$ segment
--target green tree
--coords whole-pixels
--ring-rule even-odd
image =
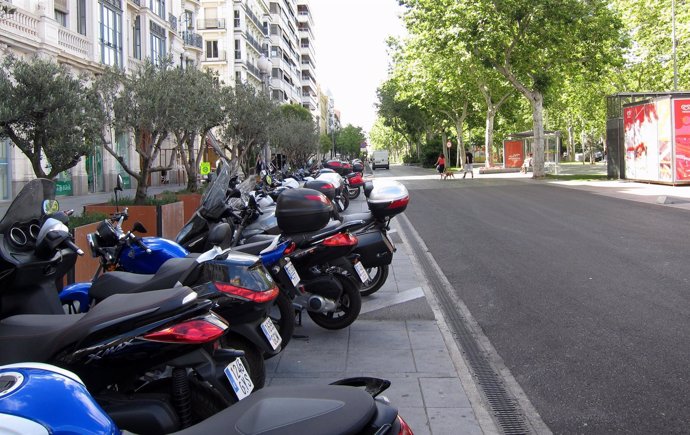
[[[602,66],[620,61],[621,48],[624,41],[621,22],[605,0],[519,0],[500,2],[485,0],[402,0],[408,7],[408,27],[415,33],[428,34],[433,26],[437,29],[434,33],[439,46],[449,45],[466,48],[477,61],[496,70],[530,102],[535,140],[534,177],[544,176],[544,130],[543,111],[545,100],[571,71],[583,69],[601,69]]]
[[[206,147],[205,138],[212,129],[223,124],[226,114],[223,104],[228,90],[221,88],[217,76],[210,72],[192,68],[183,69],[179,68],[169,71],[168,84],[178,96],[178,103],[170,107],[168,114],[171,118],[171,130],[175,137],[179,153],[187,175],[187,190],[194,192],[198,187],[198,181],[199,167]]]
[[[309,113],[309,119],[299,116],[295,116],[287,110],[287,115],[284,113],[280,117],[277,124],[277,128],[273,129],[272,136],[272,144],[282,151],[285,154],[290,165],[294,167],[302,166],[307,163],[309,159],[315,155],[319,149],[318,135],[316,126]]]
[[[394,130],[390,127],[386,126],[382,118],[378,117],[372,127],[369,133],[370,144],[373,149],[384,150],[388,150],[392,158],[399,160],[402,156],[406,148],[405,138],[399,133]]]
[[[425,131],[427,126],[427,114],[424,109],[411,100],[400,97],[400,84],[393,79],[389,79],[380,86],[377,91],[378,100],[377,105],[377,111],[379,116],[384,120],[384,124],[404,136],[407,142],[410,155],[415,154],[419,159],[421,148],[421,137]]]
[[[319,146],[320,144],[319,150],[321,154],[325,155],[330,154],[333,149],[333,135],[324,133],[320,135],[319,140]]]
[[[90,146],[98,140],[100,127],[99,122],[98,107],[90,97],[90,92],[83,77],[75,77],[65,68],[51,61],[35,58],[27,61],[8,56],[0,66],[0,138],[9,138],[29,159],[36,178],[54,178],[60,173],[76,165],[82,156],[88,153]]]
[[[221,127],[221,137],[224,147],[231,154],[231,159],[242,167],[245,173],[249,173],[250,163],[247,158],[248,155],[254,155],[270,138],[271,129],[274,128],[278,114],[276,105],[265,92],[258,91],[248,84],[238,83],[233,91],[227,94],[223,103],[227,109],[228,115],[224,123]]]
[[[306,122],[314,122],[313,118],[310,111],[304,107],[298,104],[285,104],[279,106],[280,113],[284,116],[290,118],[294,118],[299,119]]]
[[[162,145],[168,137],[174,121],[169,112],[171,107],[181,103],[170,81],[175,73],[171,62],[167,60],[157,65],[148,60],[143,65],[130,75],[116,69],[108,69],[95,81],[95,96],[101,108],[101,122],[104,127],[101,131],[101,140],[104,147],[137,182],[134,204],[141,204],[146,200],[149,174],[169,169],[170,164],[154,166],[158,159]],[[135,149],[138,155],[138,170],[136,164],[128,165],[126,159],[113,148],[112,131],[133,132]]]
[[[359,156],[361,144],[366,141],[366,137],[361,127],[356,127],[351,124],[347,124],[339,133],[336,139],[337,143],[337,148],[341,155],[346,155],[352,157]]]

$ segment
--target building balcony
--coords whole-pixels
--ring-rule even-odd
[[[188,31],[181,32],[182,39],[185,46],[190,47],[201,50],[203,49],[203,40],[202,36],[196,33]]]
[[[17,39],[24,39],[39,42],[39,29],[40,19],[34,15],[25,12],[19,9],[17,9],[14,14],[0,20],[0,28],[4,34]]]
[[[222,19],[209,19],[197,20],[197,30],[209,30],[222,29],[226,29],[226,23],[225,19],[221,18]]]
[[[246,14],[254,24],[260,32],[261,32],[266,36],[268,36],[267,30],[264,26],[263,24],[258,18],[250,9],[246,8],[245,7],[245,12]]]
[[[176,16],[170,13],[168,15],[168,21],[172,30],[176,33],[178,29],[177,24],[178,26],[178,21]]]
[[[221,50],[216,56],[205,54],[202,60],[204,62],[223,62],[227,61],[227,51],[223,50]]]
[[[61,27],[58,30],[58,46],[63,50],[78,57],[88,59],[91,51],[91,43],[85,36]]]
[[[146,0],[128,0],[128,3],[133,5],[137,7],[137,8],[141,7],[141,2]]]

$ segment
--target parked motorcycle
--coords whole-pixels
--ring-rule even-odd
[[[251,395],[239,403],[201,422],[175,433],[179,435],[210,434],[236,434],[253,435],[273,433],[322,435],[331,434],[352,434],[413,435],[411,428],[385,398],[378,395],[388,388],[391,382],[374,378],[353,378],[342,380],[330,385],[270,387]],[[121,435],[121,428],[90,394],[82,380],[76,374],[52,365],[29,363],[0,366],[0,432],[10,434],[95,435]],[[157,418],[154,414],[141,413],[133,426],[144,429],[149,426],[148,421]]]
[[[51,180],[36,179],[29,182],[15,198],[0,224],[0,364],[28,361],[48,362],[76,372],[86,383],[99,401],[123,427],[154,433],[174,430],[207,417],[246,396],[254,389],[240,351],[216,348],[215,342],[227,331],[227,323],[211,311],[214,302],[201,298],[187,286],[138,294],[111,296],[85,314],[65,315],[57,295],[56,282],[62,281],[66,272],[73,267],[80,250],[73,242],[65,224],[67,217],[54,199],[54,184]],[[144,428],[129,425],[141,413],[159,415],[159,419]]]

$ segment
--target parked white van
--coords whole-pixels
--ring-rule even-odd
[[[375,150],[372,155],[372,170],[375,170],[377,168],[384,168],[389,169],[389,154],[387,150]]]

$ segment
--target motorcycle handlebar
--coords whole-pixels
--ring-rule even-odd
[[[68,238],[64,242],[64,243],[68,248],[72,250],[80,256],[84,256],[84,251],[75,244],[72,240]]]

